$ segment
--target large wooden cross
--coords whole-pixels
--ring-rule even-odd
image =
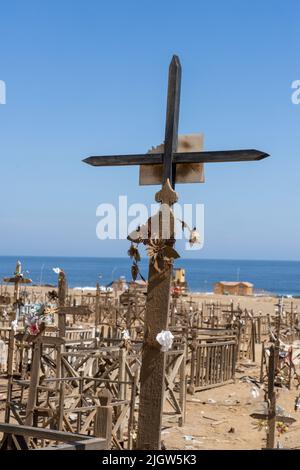
[[[163,406],[165,386],[165,366],[166,354],[160,350],[160,346],[156,339],[157,334],[163,330],[167,330],[169,313],[171,284],[173,268],[171,263],[160,272],[155,269],[151,261],[149,265],[147,300],[145,319],[145,338],[142,362],[137,447],[139,449],[160,449],[161,439],[162,410]],[[179,164],[195,165],[197,163],[234,162],[260,160],[269,155],[257,150],[237,150],[208,152],[204,151],[198,152],[177,152],[181,78],[181,66],[178,56],[173,56],[169,69],[169,75],[165,135],[163,151],[158,153],[127,155],[99,156],[90,156],[83,161],[93,166],[158,165],[162,166],[162,190],[156,194],[156,201],[171,206],[177,201],[178,196],[174,190],[176,179],[176,169]],[[173,245],[174,241],[171,233],[169,244]]]

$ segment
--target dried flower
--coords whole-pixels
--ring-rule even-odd
[[[138,262],[142,259],[141,258],[138,250],[136,246],[132,245],[134,244],[132,243],[128,251],[128,256],[129,254],[130,258],[134,258],[135,261]]]
[[[171,246],[166,244],[164,240],[149,240],[148,245],[146,249],[147,253],[153,264],[155,269],[159,272],[161,272],[165,265],[165,263],[170,263],[172,260],[180,257],[176,250]]]
[[[135,263],[134,262],[131,268],[131,273],[133,281],[135,281],[137,278],[138,272],[139,274],[139,269],[137,264]]]

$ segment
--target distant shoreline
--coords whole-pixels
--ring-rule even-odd
[[[181,256],[178,260],[178,262],[183,261],[206,261],[243,262],[257,262],[280,263],[300,263],[300,260],[282,259],[253,258],[215,258],[185,257],[187,258]],[[37,258],[48,259],[103,259],[110,260],[108,259],[123,260],[128,260],[128,256],[83,256],[61,255],[10,255],[12,254],[6,255],[0,254],[0,258],[12,258],[16,259],[16,261],[20,258],[32,258],[39,259]],[[145,255],[145,259],[147,259]]]
[[[186,292],[186,296],[204,296],[208,298],[219,297],[226,299],[241,297],[244,298],[274,298],[274,299],[283,297],[286,299],[300,299],[300,295],[286,294],[265,291],[261,292],[256,292],[252,295],[248,295],[242,296],[230,294],[216,294],[212,291],[189,290]],[[57,290],[57,285],[53,284],[37,284],[33,283],[26,286],[25,290],[29,291],[41,289],[43,292],[47,292],[49,290]],[[96,291],[96,286],[69,286],[69,292],[81,292],[92,293]],[[0,289],[2,286],[2,291],[6,291],[12,294],[14,286],[0,281]],[[106,287],[104,286],[100,284],[100,287]]]
[[[222,281],[228,281],[232,282],[245,281],[254,284],[254,291],[256,295],[287,296],[300,297],[300,261],[286,261],[244,260],[192,259],[180,258],[174,264],[175,268],[181,268],[185,269],[185,275],[189,290],[193,293],[198,292],[211,294],[216,283]],[[103,286],[108,286],[115,280],[123,276],[127,281],[131,280],[131,266],[132,262],[129,257],[56,257],[46,256],[42,257],[36,256],[5,256],[0,257],[0,283],[3,278],[12,276],[15,270],[17,260],[20,259],[24,275],[30,278],[36,286],[44,285],[57,286],[57,274],[52,270],[57,267],[64,270],[70,287],[85,287],[94,286],[98,283]],[[143,277],[147,278],[148,272],[148,259],[146,255],[141,258],[140,269]]]

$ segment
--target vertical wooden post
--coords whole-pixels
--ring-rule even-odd
[[[59,399],[57,415],[57,429],[62,431],[63,427],[64,410],[65,388],[65,381],[61,380],[56,382],[56,390],[59,391]],[[62,344],[57,347],[57,358],[56,377],[63,380],[66,374],[66,369],[63,362],[62,357],[63,359],[62,353],[64,350],[65,346]]]
[[[7,359],[7,373],[8,377],[12,376],[13,374],[13,366],[14,354],[15,336],[15,332],[12,326],[9,332],[8,350]]]
[[[112,395],[110,391],[106,389],[102,390],[104,391],[99,392],[99,397],[100,405],[97,409],[94,424],[94,431],[95,437],[99,437],[104,438],[107,442],[107,449],[110,449],[111,445],[112,433],[112,407],[111,405]]]
[[[67,282],[66,277],[64,271],[60,271],[58,279],[58,302],[59,308],[64,307],[66,303],[67,289]],[[58,325],[59,335],[61,338],[65,337],[66,331],[66,316],[64,312],[60,312],[60,310],[59,309],[58,316]]]
[[[171,319],[170,323],[172,327],[175,326],[175,319],[176,309],[175,302],[175,298],[174,298],[172,303],[171,306]]]
[[[122,401],[126,399],[125,392],[125,385],[126,361],[126,355],[127,353],[125,348],[121,348],[119,352],[119,372],[118,376],[119,384],[118,399]],[[118,432],[118,436],[121,442],[124,438],[123,434],[124,432],[124,423],[121,423]],[[122,406],[120,406],[118,412],[119,416],[122,412]]]
[[[255,357],[256,359],[255,352],[255,345],[256,341],[255,340],[256,335],[255,331],[256,329],[255,322],[255,321],[252,317],[251,324],[251,343],[252,361],[255,362]]]
[[[264,372],[263,367],[264,369],[265,352],[265,344],[263,341],[262,346],[261,357],[260,374],[260,382],[262,385],[264,377]]]
[[[260,345],[261,341],[261,313],[259,317],[257,317],[257,341]]]
[[[160,449],[161,439],[160,441],[163,403],[165,384],[165,368],[166,354],[160,350],[160,346],[156,341],[156,335],[161,331],[167,329],[167,322],[169,307],[169,294],[171,285],[172,273],[171,265],[162,272],[158,273],[153,266],[150,266],[149,271],[148,291],[146,313],[146,320],[145,343],[142,359],[140,396],[140,404],[137,449]]]
[[[8,380],[7,389],[7,393],[5,409],[5,423],[9,423],[10,419],[10,403],[12,399],[13,380],[13,377],[9,375]]]
[[[276,397],[274,388],[275,374],[275,350],[274,345],[271,345],[270,350],[269,364],[268,379],[268,421],[267,444],[267,449],[274,449],[275,439],[276,415]]]
[[[83,398],[84,379],[84,371],[80,371],[79,373],[80,377],[79,382],[79,393],[80,397],[79,402],[79,407],[82,407],[83,402],[82,398]],[[82,414],[80,410],[77,414],[77,432],[80,433],[81,427],[81,422]]]
[[[288,388],[290,391],[291,387],[292,374],[293,362],[293,348],[294,347],[290,346],[288,354],[289,362],[289,366],[288,383]]]
[[[183,346],[183,354],[182,361],[180,367],[180,384],[179,401],[182,415],[181,416],[179,420],[179,426],[181,427],[184,425],[186,416],[186,389],[187,385],[186,376],[186,361],[187,349],[187,345],[184,341]]]
[[[100,316],[99,308],[100,302],[100,288],[99,283],[97,283],[96,288],[95,308],[95,338],[97,335],[97,328],[100,322],[99,320],[100,320],[99,316]]]
[[[280,343],[280,339],[281,321],[281,314],[279,310],[279,312],[276,324],[276,334],[275,349],[274,347],[275,352],[274,354],[275,374],[279,366],[279,361]]]
[[[135,412],[135,408],[137,392],[137,388],[139,373],[140,372],[136,371],[133,378],[131,393],[130,406],[130,411],[128,425],[128,449],[133,449],[133,434],[134,430]]]
[[[270,329],[271,325],[271,321],[270,314],[267,314],[267,318],[268,332]]]
[[[241,342],[242,330],[241,319],[242,318],[238,317],[238,321],[237,326],[238,326],[237,331],[237,348],[236,363],[240,361],[241,357]]]
[[[194,394],[195,388],[196,363],[197,357],[197,336],[196,332],[192,331],[191,355],[190,376],[190,383],[188,387],[188,391],[190,394]]]
[[[57,414],[57,429],[62,431],[63,427],[64,407],[65,389],[65,384],[64,380],[61,380],[60,383],[58,382],[57,388],[59,388],[59,398]]]
[[[40,371],[41,349],[41,337],[38,337],[35,342],[34,347],[34,351],[30,377],[30,383],[28,395],[28,399],[26,409],[26,415],[25,419],[24,424],[28,426],[32,426],[33,422],[33,416],[35,405],[36,405],[37,389],[39,382]]]

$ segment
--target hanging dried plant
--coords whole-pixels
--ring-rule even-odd
[[[134,262],[131,268],[131,273],[133,281],[136,281],[139,271],[138,265]]]
[[[137,279],[138,275],[142,278],[141,279],[145,281],[145,280],[140,271],[138,264],[141,260],[140,254],[138,249],[136,245],[133,244],[135,243],[131,243],[131,245],[128,251],[128,255],[132,260],[133,258],[133,263],[131,269],[131,273],[133,281],[135,281]]]
[[[137,263],[141,260],[141,259],[137,246],[136,246],[132,243],[128,251],[128,254],[131,259],[133,258]]]

